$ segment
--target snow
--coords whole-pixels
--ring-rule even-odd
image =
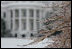
[[[34,40],[29,39],[25,39],[21,38],[23,39],[15,38],[1,38],[1,48],[43,48],[48,45],[53,43],[54,41],[53,42],[51,38],[45,38],[44,40],[37,43],[31,44],[32,45],[22,46],[16,46],[19,45],[25,45],[34,41]]]

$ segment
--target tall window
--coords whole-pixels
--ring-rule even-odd
[[[37,25],[37,29],[38,31],[40,26],[39,23],[39,16],[40,12],[37,8],[36,12],[37,20],[36,19],[37,23],[36,22]]]
[[[22,9],[22,16],[25,17],[26,17],[26,9]]]
[[[6,12],[4,12],[3,15],[4,18],[6,18]]]
[[[36,14],[39,19],[39,14],[40,14],[39,10],[36,10]]]
[[[12,19],[13,17],[13,12],[14,11],[10,10],[11,16]]]
[[[29,11],[29,16],[32,17],[34,16],[34,11],[35,10],[31,9]]]
[[[37,30],[39,30],[40,24],[39,26],[39,22],[37,22]]]
[[[11,30],[13,26],[12,20],[11,18]]]
[[[19,10],[17,8],[15,11],[15,17],[19,17]]]
[[[26,19],[23,19],[22,22],[22,30],[26,30]]]
[[[33,19],[30,19],[30,30],[33,30]]]
[[[19,20],[17,18],[15,21],[15,30],[18,30],[19,28]]]

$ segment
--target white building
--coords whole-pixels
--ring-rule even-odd
[[[6,22],[6,28],[10,30],[11,30],[12,35],[15,36],[17,35],[17,37],[23,37],[25,35],[28,37],[30,37],[31,33],[35,34],[34,35],[38,33],[36,32],[40,29],[42,29],[42,22],[43,24],[42,19],[45,15],[46,10],[45,6],[46,8],[45,4],[39,2],[33,1],[34,2],[30,1],[32,2],[28,1],[2,1],[1,4],[1,18],[3,18]]]

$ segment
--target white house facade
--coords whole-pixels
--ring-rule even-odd
[[[10,30],[11,30],[11,34],[14,36],[18,35],[16,36],[19,37],[24,37],[25,36],[30,37],[31,33],[34,35],[38,33],[37,31],[41,29],[42,29],[42,24],[43,26],[42,22],[43,24],[42,19],[45,15],[46,9],[45,10],[45,5],[43,3],[33,2],[25,1],[27,2],[23,1],[24,2],[20,1],[15,1],[17,2],[13,1],[8,1],[4,3],[4,6],[2,3],[1,8],[1,18],[3,18],[6,22],[6,28]]]

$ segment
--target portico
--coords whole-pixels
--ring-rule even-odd
[[[25,36],[30,37],[31,33],[32,34],[34,35],[38,33],[36,32],[42,28],[42,19],[44,15],[44,9],[42,8],[44,5],[39,3],[39,4],[36,2],[37,3],[33,2],[35,3],[31,2],[33,3],[29,2],[24,3],[22,2],[17,2],[15,3],[14,1],[13,5],[11,2],[8,6],[4,6],[7,7],[8,10],[6,10],[10,12],[6,14],[9,16],[7,17],[10,17],[9,21],[10,19],[9,24],[10,24],[9,28],[11,29],[11,34],[12,32],[13,36],[21,37]]]

